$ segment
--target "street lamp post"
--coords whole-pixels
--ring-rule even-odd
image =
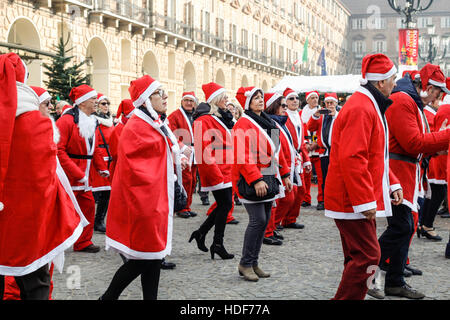
[[[440,61],[444,60],[447,53],[447,38],[443,37],[443,42],[442,55],[438,58],[438,52],[440,45],[440,40],[441,40],[439,36],[435,34],[435,27],[432,25],[428,25],[427,28],[429,38],[428,43],[426,39],[423,40],[420,49],[426,49],[424,50],[419,50],[419,56],[423,61],[428,62],[432,64],[435,60]],[[424,52],[424,54],[421,53]]]
[[[400,5],[399,5],[397,0],[387,0],[392,9],[396,11],[397,13],[401,15],[403,14],[405,16],[405,20],[403,20],[404,25],[405,23],[406,29],[409,29],[412,22],[412,16],[428,9],[432,4],[434,0],[428,0],[428,4],[426,5],[421,5],[421,0],[406,0],[405,4],[403,9]]]

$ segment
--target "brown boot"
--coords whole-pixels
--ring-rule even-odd
[[[256,275],[260,278],[266,278],[270,277],[270,274],[265,272],[262,270],[257,266],[253,266],[253,269]]]
[[[254,271],[252,267],[245,267],[239,264],[238,269],[240,275],[244,277],[244,279],[248,281],[256,282],[260,279]]]

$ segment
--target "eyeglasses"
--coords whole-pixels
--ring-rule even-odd
[[[160,96],[161,97],[167,96],[166,95],[165,90],[161,89],[157,90],[151,95],[156,95],[156,94]]]
[[[299,98],[297,97],[291,97],[287,100],[291,100],[291,101],[295,100],[299,100]]]

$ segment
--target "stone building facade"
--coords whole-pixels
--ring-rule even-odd
[[[266,91],[273,87],[284,75],[320,74],[320,68],[316,63],[322,48],[325,48],[328,74],[343,74],[347,72],[346,58],[350,55],[345,44],[350,12],[337,0],[251,0],[68,0],[0,0],[0,53],[14,51],[25,57],[30,71],[29,85],[44,86],[45,79],[43,63],[49,61],[61,34],[73,49],[72,54],[76,62],[87,61],[85,72],[91,76],[91,84],[98,91],[110,97],[114,111],[121,100],[129,97],[128,90],[130,81],[147,73],[160,81],[168,92],[170,109],[174,110],[178,105],[183,91],[195,91],[199,99],[203,99],[202,84],[214,81],[224,86],[232,98],[240,86],[259,86]],[[302,62],[305,40],[308,40],[308,61]]]

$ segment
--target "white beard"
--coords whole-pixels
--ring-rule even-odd
[[[52,123],[53,133],[53,142],[54,140],[55,144],[59,144],[58,143],[60,139],[60,133],[55,121],[53,118],[54,117],[49,116],[50,119]]]
[[[79,110],[79,120],[78,124],[79,132],[82,137],[87,139],[92,138],[94,137],[97,124],[97,121],[94,116],[87,116],[83,111]]]

